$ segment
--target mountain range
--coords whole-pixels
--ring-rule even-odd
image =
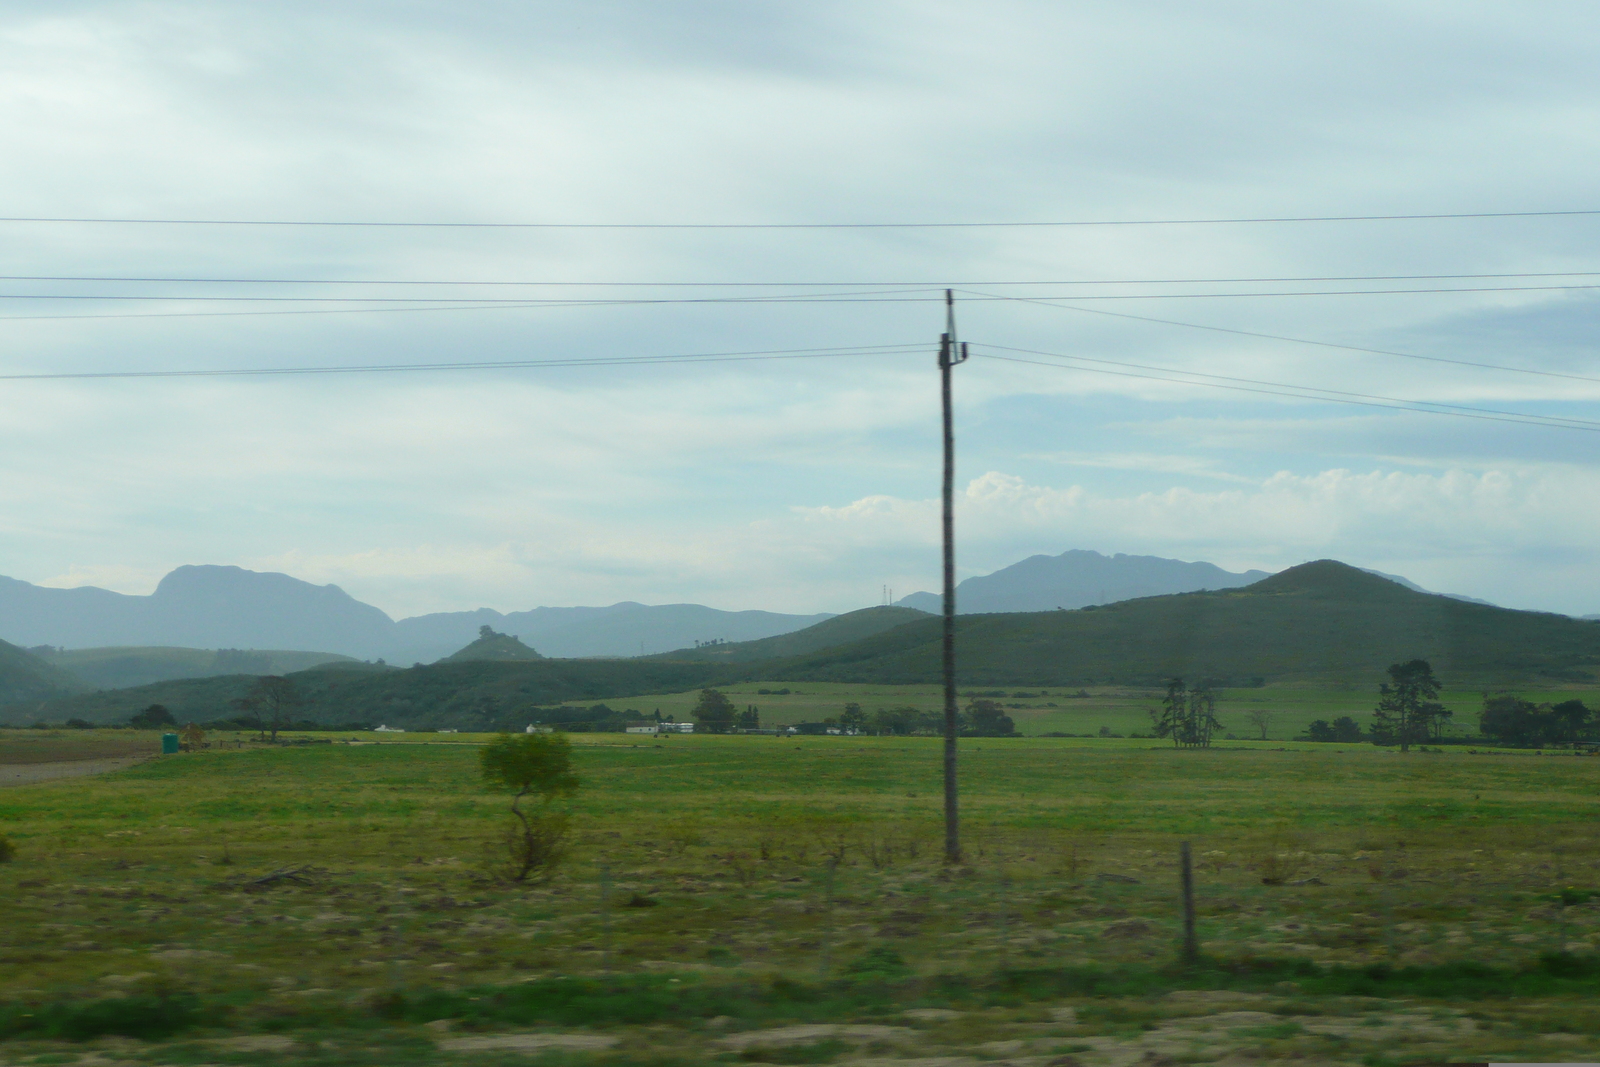
[[[1371,688],[1391,663],[1426,658],[1451,691],[1592,683],[1600,667],[1600,624],[1554,614],[1511,610],[1422,592],[1336,561],[1325,560],[1294,567],[1242,588],[1154,596],[1073,610],[962,616],[955,622],[959,683],[964,686],[1160,686],[1172,676],[1231,687],[1290,682]],[[469,655],[409,669],[349,662],[326,663],[291,675],[306,699],[300,714],[321,722],[386,722],[390,725],[506,729],[539,719],[541,706],[574,701],[589,703],[731,683],[761,681],[926,685],[940,678],[941,621],[923,613],[887,605],[838,616],[791,634],[630,659],[538,659],[496,634],[484,634]],[[0,709],[0,720],[121,722],[153,702],[169,707],[180,719],[224,719],[255,679],[237,674],[73,695],[58,691]],[[0,644],[0,681],[9,662],[36,670],[38,658]]]
[[[834,618],[831,614],[799,615],[760,611],[725,611],[695,604],[646,605],[628,601],[603,607],[542,607],[507,614],[490,609],[428,614],[396,620],[333,585],[315,585],[284,574],[255,572],[232,566],[183,566],[167,574],[149,596],[129,595],[92,587],[56,589],[0,576],[0,640],[48,653],[45,659],[92,687],[114,688],[170,678],[245,673],[240,655],[268,656],[273,673],[312,666],[307,657],[377,659],[400,665],[437,661],[475,641],[484,627],[550,658],[631,657],[681,652],[685,657],[724,661],[795,654],[777,639]],[[963,615],[1068,609],[1177,593],[1240,588],[1268,577],[1265,571],[1230,572],[1209,563],[1074,550],[1056,556],[1036,555],[988,575],[969,577],[958,586],[958,605]],[[896,610],[937,614],[942,610],[939,596],[917,592],[898,601]],[[1381,575],[1421,592],[1399,576]]]
[[[543,607],[506,614],[490,609],[429,614],[397,620],[332,585],[318,586],[283,574],[255,572],[232,566],[182,566],[167,574],[149,596],[121,594],[93,587],[55,589],[0,576],[0,639],[22,647],[46,645],[74,649],[114,646],[174,646],[201,649],[301,649],[404,664],[435,661],[476,640],[482,626],[513,635],[548,657],[637,656],[713,640],[746,641],[791,632],[830,618],[831,614],[797,615],[760,611],[724,611],[696,604],[646,605],[627,601],[605,607]]]

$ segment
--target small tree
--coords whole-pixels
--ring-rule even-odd
[[[513,791],[511,810],[517,822],[507,833],[508,873],[514,881],[527,881],[531,875],[541,882],[549,879],[563,854],[568,825],[567,814],[554,806],[555,800],[575,793],[580,782],[571,769],[569,742],[563,734],[526,734],[522,735],[501,735],[480,751],[480,769],[486,783]],[[521,801],[530,795],[538,797],[541,805],[531,813],[521,808]]]
[[[1430,664],[1420,658],[1404,663],[1393,664],[1386,670],[1392,681],[1380,684],[1380,699],[1375,710],[1372,733],[1375,744],[1400,744],[1402,752],[1406,752],[1411,744],[1428,740],[1429,724],[1441,716],[1445,709],[1435,701],[1443,685],[1434,677]]]
[[[1271,724],[1276,714],[1273,710],[1265,708],[1259,708],[1248,711],[1246,717],[1248,722],[1260,732],[1260,739],[1264,741],[1269,739],[1268,732]]]
[[[1173,678],[1168,680],[1166,694],[1158,711],[1152,711],[1153,726],[1157,737],[1171,737],[1176,747],[1182,744],[1181,738],[1187,718],[1188,695],[1186,682],[1181,678]]]
[[[136,729],[155,729],[163,727],[176,725],[176,720],[167,708],[159,704],[153,704],[129,718],[129,726]]]
[[[850,702],[846,704],[843,712],[839,718],[839,725],[849,732],[859,732],[865,729],[867,722],[867,717],[859,703]]]
[[[999,702],[988,699],[975,699],[968,704],[965,710],[966,719],[969,724],[968,733],[973,736],[1013,736],[1016,732],[1013,720],[1005,714]]]
[[[198,750],[202,745],[206,736],[205,731],[195,723],[191,722],[185,726],[179,735],[181,743],[190,751]]]
[[[1215,716],[1215,700],[1209,682],[1202,682],[1191,690],[1189,697],[1189,713],[1184,742],[1192,747],[1209,747],[1213,733],[1222,726]]]
[[[739,714],[738,727],[742,730],[756,730],[760,729],[759,708],[754,705],[747,705],[745,711]]]
[[[304,703],[294,681],[281,676],[264,676],[258,678],[244,700],[249,702],[249,709],[260,712],[263,732],[270,733],[270,740],[275,741],[279,730],[289,727],[293,720],[292,712]]]
[[[737,711],[727,696],[716,689],[703,689],[692,713],[699,727],[710,733],[722,734],[731,732],[737,719]]]

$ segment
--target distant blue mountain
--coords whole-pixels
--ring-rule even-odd
[[[165,576],[150,596],[128,595],[91,587],[58,590],[0,576],[0,639],[25,647],[47,645],[72,649],[114,646],[262,649],[328,652],[407,665],[450,655],[476,639],[483,624],[518,637],[546,657],[633,656],[691,646],[698,641],[748,641],[792,632],[831,618],[831,614],[794,615],[760,611],[729,612],[694,604],[648,606],[630,601],[603,607],[540,608],[507,614],[489,609],[429,614],[395,621],[376,607],[360,602],[335,585],[316,585],[283,574],[255,572],[232,566],[183,566]]]
[[[1058,556],[1036,555],[988,575],[968,578],[957,584],[957,610],[964,614],[1045,611],[1060,608],[1070,609],[1143,597],[1249,585],[1270,575],[1264,571],[1229,572],[1207,562],[1188,562],[1151,556],[1107,555],[1088,550],[1070,550]],[[938,614],[943,609],[940,595],[920,591],[898,600],[897,604]]]

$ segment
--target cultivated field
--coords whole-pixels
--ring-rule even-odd
[[[572,736],[583,788],[574,802],[574,849],[557,878],[545,887],[506,886],[489,875],[508,804],[478,782],[475,737],[404,734],[381,743],[227,747],[155,760],[110,775],[0,789],[0,830],[17,844],[17,860],[1,866],[0,1063],[65,1063],[92,1049],[103,1063],[431,1063],[642,1064],[877,1062],[944,1056],[1032,1065],[1302,1058],[1317,1062],[1593,1058],[1600,1050],[1595,947],[1600,931],[1600,758],[1240,742],[1184,753],[1152,741],[1017,739],[962,742],[967,862],[953,869],[938,862],[938,743],[935,739]],[[1204,963],[1178,967],[1177,844],[1194,843]],[[30,733],[0,732],[0,760]]]

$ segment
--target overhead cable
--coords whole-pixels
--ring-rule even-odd
[[[410,364],[359,364],[318,366],[159,370],[129,370],[0,374],[0,381],[218,377],[240,377],[401,372],[521,369],[686,363],[887,355],[926,350],[928,346],[924,343],[883,345],[633,356],[581,357],[495,361],[453,361]]]
[[[1452,415],[1493,421],[1600,432],[1600,422],[1596,421],[1408,399],[1189,371],[1179,369],[974,342],[985,358],[1050,367],[1062,370],[1076,370],[1246,392],[1373,407]],[[982,348],[1069,360],[1072,364],[1050,363],[982,352]]]
[[[1585,382],[1600,382],[1599,377],[1489,363],[1392,350],[1388,350],[1211,325],[1063,304],[1046,298],[1010,297],[964,291],[971,295],[1024,303],[1082,313],[1252,338],[1375,355],[1387,356],[1490,370]]]
[[[401,229],[644,230],[829,230],[1050,228],[1417,221],[1574,217],[1600,215],[1600,209],[1544,210],[1345,215],[1259,216],[1234,217],[1024,221],[804,222],[560,222],[344,220],[32,216],[0,217],[0,223],[166,226],[317,227]]]

